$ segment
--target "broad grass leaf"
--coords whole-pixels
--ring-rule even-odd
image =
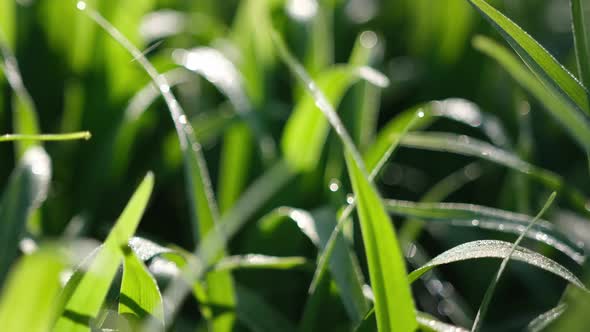
[[[90,331],[90,321],[98,315],[114,277],[124,257],[123,250],[127,245],[129,239],[133,236],[146,207],[152,191],[154,183],[153,175],[149,173],[144,179],[133,195],[105,241],[103,247],[99,249],[86,271],[69,281],[78,285],[65,301],[65,307],[64,312],[57,322],[54,331]]]
[[[60,275],[66,264],[65,259],[53,248],[48,247],[39,249],[31,255],[23,256],[11,271],[7,280],[3,285],[0,300],[0,324],[5,331],[45,332],[49,330],[58,312],[57,299],[61,289],[60,280]]]
[[[369,269],[371,284],[375,297],[375,307],[378,329],[386,331],[414,331],[417,327],[413,299],[407,282],[405,265],[392,223],[385,210],[383,202],[376,190],[368,181],[347,152],[346,159],[350,177],[357,202],[357,208]]]

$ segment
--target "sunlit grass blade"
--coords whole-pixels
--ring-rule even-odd
[[[494,230],[501,232],[521,234],[535,218],[526,215],[472,204],[452,203],[419,203],[396,200],[386,200],[385,203],[389,212],[398,215],[422,220],[434,223],[442,223],[454,226],[469,227]],[[579,264],[584,264],[585,256],[583,248],[576,244],[574,240],[570,239],[561,233],[549,222],[542,220],[538,220],[529,231],[525,233],[525,237],[547,244],[562,252]]]
[[[484,53],[496,60],[521,86],[529,92],[543,104],[545,108],[564,128],[578,143],[585,151],[590,151],[590,126],[587,117],[582,113],[578,111],[560,95],[553,92],[550,88],[546,87],[509,51],[489,38],[478,36],[473,41],[474,47]],[[582,94],[587,98],[585,89]]]
[[[42,248],[34,253],[23,257],[14,267],[2,288],[3,290],[0,297],[0,324],[3,330],[10,331],[44,332],[49,331],[58,309],[56,305],[57,297],[61,288],[60,281],[60,275],[66,266],[64,258],[53,248]]]
[[[126,247],[129,240],[134,234],[146,207],[152,191],[154,183],[153,175],[149,173],[142,182],[133,195],[105,241],[104,245],[98,252],[88,268],[82,275],[80,280],[72,280],[79,283],[66,302],[64,312],[57,322],[54,331],[90,331],[90,321],[98,315],[117,270],[123,259],[122,248]]]
[[[365,177],[347,152],[346,159],[353,188],[356,195],[357,207],[368,264],[371,283],[375,297],[375,307],[378,330],[397,331],[414,331],[417,327],[412,296],[407,282],[405,265],[392,223],[386,212],[382,201],[375,189]]]
[[[215,265],[214,270],[218,271],[222,271],[240,269],[262,269],[285,270],[300,268],[306,268],[310,267],[310,262],[304,257],[281,257],[258,254],[245,254],[247,255],[226,256]]]
[[[559,191],[574,206],[581,212],[588,213],[586,205],[588,201],[582,193],[571,186],[567,185],[559,175],[547,170],[533,165],[524,161],[514,154],[510,152],[474,138],[463,135],[457,135],[448,133],[430,132],[415,132],[406,134],[401,140],[400,145],[405,147],[452,153],[479,158],[507,167],[516,171],[527,175],[538,181],[551,190]]]
[[[13,48],[15,47],[16,35],[16,3],[13,1],[0,1],[0,40],[8,46],[8,47]]]
[[[0,283],[4,280],[11,263],[17,253],[17,246],[25,229],[28,219],[33,211],[39,207],[42,202],[46,199],[48,193],[52,173],[51,160],[45,151],[39,147],[33,147],[27,151],[10,177],[0,201]]]
[[[77,7],[86,14],[106,31],[114,39],[131,54],[149,75],[160,91],[168,107],[178,135],[184,158],[187,189],[195,242],[206,237],[208,233],[217,231],[216,224],[219,220],[219,214],[205,160],[199,142],[195,139],[194,131],[183,110],[171,91],[170,85],[163,76],[159,74],[143,53],[95,10],[87,7],[85,2],[79,0]],[[217,273],[208,277],[208,300],[214,303],[232,306],[234,302],[233,282],[230,274]],[[229,329],[233,324],[233,316],[231,312],[226,312],[216,317],[210,317],[216,329]],[[223,256],[223,245],[217,254]]]
[[[81,132],[58,134],[39,134],[35,135],[19,134],[8,134],[0,135],[0,142],[23,141],[58,141],[81,140],[89,140],[91,137],[91,132],[85,131]]]
[[[495,240],[482,240],[465,243],[452,248],[437,256],[428,263],[410,273],[408,277],[411,283],[433,268],[438,266],[472,259],[493,258],[499,258],[504,259],[511,251],[513,243]],[[582,282],[570,271],[558,263],[538,253],[522,247],[517,247],[510,258],[513,260],[520,261],[547,271],[552,273],[558,276],[581,289],[586,289]]]
[[[528,232],[543,215],[551,205],[556,196],[556,192],[553,192],[543,207],[536,216],[532,219],[513,244],[507,256],[503,259],[499,268],[494,278],[491,282],[485,294],[475,318],[471,331],[475,332],[480,330],[490,303],[495,291],[495,289],[503,274],[513,254]]]
[[[567,304],[561,303],[555,307],[545,312],[538,316],[529,323],[527,327],[527,332],[540,332],[544,330],[552,323],[556,320],[565,312],[567,308]]]
[[[575,105],[586,114],[590,114],[590,107],[587,90],[573,75],[539,44],[539,43],[512,21],[486,2],[486,0],[468,0],[500,33],[504,38],[523,60],[526,64],[543,83],[550,89],[569,99]]]
[[[150,316],[153,316],[158,319],[164,324],[163,302],[158,286],[154,278],[141,261],[131,249],[124,250],[123,271],[119,300],[119,306],[118,310],[119,314],[126,316],[133,323],[144,319]]]
[[[285,157],[295,169],[305,171],[313,170],[319,161],[329,130],[329,122],[318,108],[317,97],[305,93],[298,102],[286,125],[282,139],[282,146]],[[326,102],[330,105],[337,106],[349,87],[362,78],[362,70],[371,70],[366,67],[351,67],[342,65],[333,67],[318,75],[317,89],[325,94]]]
[[[297,331],[292,323],[257,294],[241,285],[237,285],[236,289],[237,295],[237,313],[238,319],[246,325],[250,331],[257,332],[269,332],[278,331],[293,332]]]
[[[586,88],[590,86],[590,5],[587,1],[581,0],[571,0],[572,17],[574,42],[578,67],[578,71],[580,79]]]
[[[402,136],[404,134],[418,122],[420,118],[424,115],[421,108],[417,108],[406,112],[395,118],[388,126],[387,134],[379,138],[372,146],[369,151],[374,151],[366,161],[371,167],[371,173],[368,180],[373,181],[383,166],[393,153],[397,147]],[[356,206],[356,199],[352,204],[348,205],[342,212],[338,218],[338,222],[331,233],[325,247],[320,253],[316,270],[309,288],[310,297],[313,297],[317,289],[318,285],[323,278],[330,264],[334,249],[338,240],[340,232]]]
[[[417,326],[414,310],[414,303],[407,283],[405,266],[391,221],[385,211],[382,200],[374,187],[370,183],[369,176],[361,156],[330,102],[303,68],[289,52],[284,42],[278,34],[274,31],[273,40],[280,56],[292,72],[302,83],[313,98],[316,106],[320,109],[342,141],[345,151],[346,161],[353,187],[359,201],[359,216],[364,242],[367,249],[366,255],[369,263],[369,272],[373,289],[375,293],[378,326],[383,330],[400,331],[414,330]],[[301,152],[307,147],[302,146]]]

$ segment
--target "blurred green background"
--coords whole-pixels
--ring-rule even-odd
[[[556,172],[580,190],[588,188],[587,164],[580,149],[498,65],[471,47],[472,36],[480,34],[502,39],[464,0],[318,0],[315,15],[308,18],[287,0],[95,0],[87,1],[146,53],[157,69],[180,82],[173,90],[186,111],[201,141],[222,212],[236,201],[232,194],[220,192],[228,168],[239,169],[238,192],[265,170],[280,153],[280,134],[298,96],[303,92],[272,49],[269,27],[274,25],[313,76],[333,64],[347,62],[359,35],[372,47],[371,66],[385,74],[392,83],[381,91],[374,89],[373,100],[365,100],[368,83],[356,84],[345,96],[339,111],[349,129],[356,126],[354,109],[369,101],[378,112],[377,126],[381,126],[402,111],[423,102],[451,98],[465,98],[500,120],[510,141],[505,145],[530,162]],[[148,170],[156,172],[156,190],[137,234],[164,244],[173,243],[191,251],[194,246],[184,185],[182,159],[170,116],[161,97],[144,106],[140,93],[150,94],[150,80],[134,59],[93,22],[76,10],[75,0],[0,0],[0,26],[5,43],[15,52],[25,85],[35,103],[42,133],[89,130],[92,140],[45,144],[53,162],[54,173],[50,194],[40,213],[42,233],[49,236],[71,235],[103,239],[134,189]],[[491,309],[489,331],[518,329],[559,300],[564,284],[556,278],[516,264],[500,286]],[[179,66],[172,54],[197,47],[212,47],[223,53],[241,71],[243,93],[257,123],[270,133],[275,144],[274,156],[264,156],[253,142],[257,138],[235,113],[235,107],[212,83]],[[469,164],[473,158],[404,148],[398,150],[377,183],[384,197],[417,201],[439,180]],[[568,0],[505,0],[492,3],[532,35],[572,72],[576,72]],[[448,201],[480,204],[534,215],[550,192],[502,167],[483,163],[481,175],[444,199]],[[343,165],[332,165],[327,155],[317,170],[299,176],[255,217],[253,221],[276,206],[287,205],[311,210],[328,205],[335,209],[345,202],[345,192],[327,190],[331,179],[337,179],[348,187]],[[300,318],[312,272],[237,272],[238,280],[256,290],[294,321]],[[261,253],[315,257],[314,247],[290,225],[264,229],[252,221],[230,242],[230,253]],[[441,273],[464,299],[466,309],[474,313],[497,264],[470,261],[441,269]],[[490,238],[513,239],[503,234],[463,228],[434,228],[419,239],[431,257],[452,246],[475,239]],[[0,133],[13,132],[12,91],[4,78],[0,80]],[[433,285],[416,285],[418,307],[444,317],[447,312],[429,293]],[[0,149],[0,189],[16,163],[12,144],[1,144]],[[487,139],[480,130],[442,119],[431,128]],[[324,327],[333,326],[345,314],[336,297],[326,309]],[[331,132],[327,145],[329,152],[339,144]],[[548,256],[561,257],[548,248],[540,247]],[[566,260],[562,263],[577,272],[581,269]],[[192,320],[190,302],[186,309],[187,320]]]

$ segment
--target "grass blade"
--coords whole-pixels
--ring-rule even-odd
[[[171,91],[170,85],[163,76],[159,74],[142,52],[138,49],[113,26],[94,9],[88,8],[84,1],[79,1],[77,6],[108,33],[135,58],[152,79],[160,91],[168,107],[178,135],[184,158],[187,189],[190,200],[189,205],[191,212],[195,242],[197,242],[199,237],[204,238],[211,232],[217,231],[215,226],[219,218],[217,206],[211,186],[211,182],[199,142],[195,138],[194,131],[183,110]],[[217,273],[208,277],[208,300],[214,303],[233,306],[234,301],[233,282],[229,274]],[[229,329],[233,324],[233,316],[230,311],[218,317],[210,317],[215,327],[222,330]],[[216,255],[223,255],[223,246]]]
[[[119,301],[118,313],[130,318],[130,322],[135,323],[148,317],[153,316],[164,324],[163,301],[158,286],[154,278],[141,261],[130,248],[124,252],[123,271]]]
[[[494,230],[502,232],[521,234],[535,218],[526,215],[472,204],[452,203],[419,203],[396,200],[386,200],[385,203],[389,212],[393,214],[435,223],[445,223],[453,226],[472,227]],[[538,220],[529,231],[524,233],[527,238],[542,242],[562,252],[579,264],[583,264],[585,260],[584,250],[572,240],[555,229],[551,223],[543,220]]]
[[[15,57],[12,53],[8,46],[4,44],[2,36],[0,34],[0,51],[3,61],[4,73],[9,83],[15,94],[13,101],[13,125],[15,133],[26,135],[36,135],[40,133],[37,113],[32,98],[26,89]],[[16,154],[18,158],[22,157],[28,148],[39,145],[38,143],[29,141],[19,140],[16,145]]]
[[[225,257],[216,264],[214,268],[215,271],[227,271],[239,269],[264,269],[287,270],[296,268],[309,267],[310,262],[304,257],[280,257],[257,254],[248,254],[244,255],[230,256]]]
[[[329,124],[322,112],[318,110],[318,96],[304,94],[296,106],[286,125],[282,139],[282,147],[287,161],[297,170],[306,171],[314,169],[319,161],[328,134]],[[325,103],[335,106],[339,104],[348,88],[361,78],[361,68],[346,66],[336,66],[319,74],[316,88],[325,94]]]
[[[409,274],[408,279],[412,282],[419,278],[425,273],[435,267],[451,263],[473,259],[490,258],[500,258],[504,259],[511,251],[513,244],[508,242],[493,240],[480,240],[466,243],[452,248],[437,256],[425,265],[415,270]],[[581,289],[586,289],[580,280],[570,271],[556,262],[542,255],[528,249],[517,246],[511,258],[537,267],[552,273],[558,276]]]
[[[429,332],[467,332],[467,330],[460,327],[451,325],[440,321],[427,314],[418,311],[416,315],[420,331]],[[366,316],[363,320],[361,324],[355,329],[355,332],[373,332],[378,331],[377,329],[375,317],[375,311],[371,310]]]
[[[312,95],[316,105],[322,112],[339,136],[345,148],[346,161],[353,187],[359,201],[359,214],[364,242],[367,248],[367,256],[369,263],[369,271],[376,300],[376,312],[378,325],[382,330],[397,331],[408,331],[415,330],[417,326],[414,310],[414,303],[407,283],[405,266],[391,221],[385,211],[382,200],[376,190],[371,184],[363,161],[350,136],[327,98],[287,49],[284,43],[278,34],[274,33],[273,38],[279,54],[290,69],[304,85],[308,92]],[[306,151],[304,145],[300,151]]]
[[[580,109],[588,115],[590,115],[590,105],[586,88],[533,38],[516,24],[493,7],[484,0],[468,0],[500,33],[503,37],[523,60],[526,64],[545,85],[551,90],[556,92],[565,97]]]
[[[3,288],[2,296],[0,298],[0,324],[3,330],[10,331],[44,332],[49,330],[57,312],[56,303],[60,289],[60,274],[65,266],[64,258],[50,248],[44,248],[24,257],[16,264]]]
[[[49,188],[52,173],[51,160],[45,151],[39,147],[33,147],[27,151],[13,172],[9,180],[0,202],[0,247],[0,284],[4,279],[12,261],[16,257],[18,243],[26,227],[27,221],[31,214],[46,198]]]
[[[70,133],[58,134],[36,134],[31,135],[23,134],[10,134],[0,135],[0,142],[23,141],[57,141],[80,140],[89,140],[91,137],[91,133],[87,131]]]
[[[567,308],[567,304],[562,303],[538,316],[529,323],[527,327],[527,332],[539,332],[544,330],[552,323],[556,320],[565,312]]]
[[[580,211],[587,214],[589,210],[585,207],[587,200],[583,194],[576,189],[566,184],[560,176],[550,171],[534,166],[524,161],[512,153],[468,136],[445,133],[429,132],[415,133],[407,133],[401,140],[400,145],[405,147],[453,153],[479,158],[504,166],[532,177],[551,190],[560,191],[569,201],[574,206]]]
[[[574,42],[578,67],[579,76],[582,82],[586,87],[590,86],[590,22],[588,21],[590,18],[590,5],[585,0],[571,0],[571,4],[573,27]]]
[[[587,119],[584,114],[579,112],[574,108],[560,95],[555,93],[540,82],[519,62],[517,58],[506,49],[490,39],[479,36],[473,40],[474,47],[484,53],[496,60],[522,87],[528,91],[544,105],[546,110],[560,123],[585,151],[590,150],[590,127]],[[582,93],[587,97],[585,89]]]
[[[506,268],[515,250],[528,232],[533,226],[542,216],[550,206],[555,198],[556,194],[557,193],[553,192],[541,210],[529,224],[526,229],[522,232],[512,246],[507,256],[503,259],[494,279],[492,281],[487,289],[474,321],[471,331],[475,332],[480,330],[482,324],[496,287]]]
[[[153,174],[149,173],[144,179],[130,200],[105,241],[104,245],[98,252],[92,262],[79,281],[78,285],[66,303],[64,312],[57,322],[54,331],[90,331],[90,320],[98,315],[117,270],[123,259],[122,247],[127,246],[129,239],[133,236],[149,200],[154,184]]]
[[[414,309],[414,304],[407,281],[404,262],[391,220],[386,212],[382,201],[375,189],[365,177],[347,152],[346,159],[353,188],[357,201],[357,207],[369,268],[369,272],[371,283],[375,296],[375,307],[378,329],[384,331],[412,331],[417,328],[417,324]]]

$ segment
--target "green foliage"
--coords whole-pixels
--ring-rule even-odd
[[[199,1],[159,0],[18,1],[0,1],[0,327],[13,331],[352,331],[464,331],[468,328],[504,331],[583,330],[588,324],[587,262],[589,202],[588,156],[590,141],[588,4],[580,0],[543,2],[468,0],[259,0]],[[559,194],[550,209],[542,204],[552,190]],[[495,278],[487,285],[495,270],[490,258],[503,260]],[[121,214],[123,204],[143,176],[143,180]],[[511,49],[484,35],[502,37]]]

